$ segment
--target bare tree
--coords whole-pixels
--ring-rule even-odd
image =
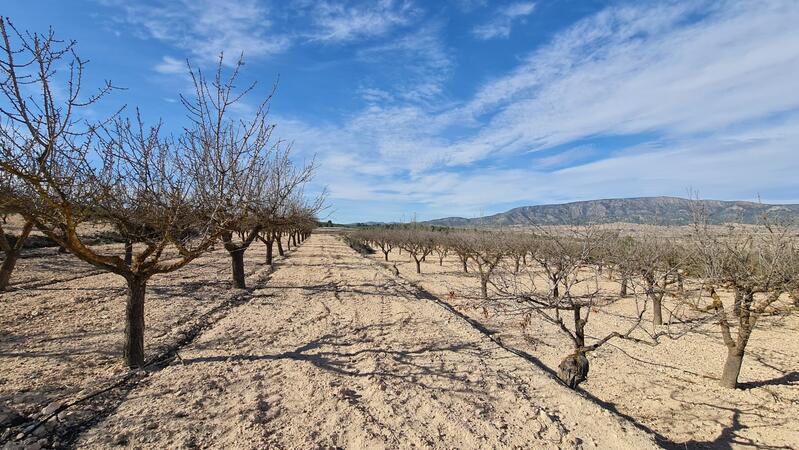
[[[462,265],[462,269],[464,273],[468,273],[468,261],[473,258],[474,254],[471,245],[471,241],[469,238],[469,233],[463,232],[457,232],[449,235],[446,240],[446,245],[456,254]]]
[[[621,273],[626,275],[623,281],[627,283],[640,281],[643,286],[643,290],[652,304],[653,317],[652,322],[655,326],[663,325],[663,301],[667,296],[676,297],[678,293],[674,289],[679,283],[678,272],[682,266],[685,259],[685,252],[671,240],[662,238],[650,233],[643,233],[635,239],[628,237],[621,238],[616,240],[619,244],[615,246],[617,250],[614,260]]]
[[[525,317],[524,325],[531,321],[533,314],[556,326],[572,343],[573,353],[565,357],[559,365],[558,376],[566,385],[575,388],[588,377],[589,363],[586,354],[595,350],[614,338],[626,339],[642,342],[640,338],[633,336],[634,331],[639,330],[645,307],[638,306],[636,316],[627,330],[609,332],[589,343],[586,330],[593,309],[608,307],[621,298],[607,295],[599,289],[600,273],[596,263],[598,256],[605,253],[601,248],[607,245],[608,235],[599,233],[591,227],[575,227],[559,230],[550,230],[540,227],[538,236],[531,236],[532,259],[538,263],[536,267],[526,267],[517,273],[510,270],[500,271],[500,276],[495,284],[497,288],[497,300],[519,305]],[[539,288],[542,280],[546,284],[544,289]]]
[[[480,291],[483,300],[488,300],[488,286],[499,264],[509,251],[504,239],[496,233],[480,231],[469,234],[469,241],[471,258],[477,268],[477,272],[480,282]]]
[[[696,253],[697,263],[711,301],[706,307],[700,298],[696,299],[695,309],[710,313],[719,326],[727,354],[720,381],[721,386],[736,389],[748,342],[761,317],[765,314],[779,310],[780,297],[797,287],[797,244],[790,227],[774,224],[766,217],[760,226],[729,225],[723,228],[710,226],[704,210],[695,211],[696,218],[692,238]],[[725,290],[732,290],[732,302],[725,301],[720,293]]]
[[[0,170],[16,179],[33,195],[21,209],[23,216],[47,236],[82,260],[123,277],[128,285],[125,328],[124,357],[130,367],[141,367],[144,363],[144,306],[147,281],[154,275],[178,270],[205,252],[228,226],[226,216],[219,213],[224,207],[240,202],[239,192],[226,187],[209,192],[201,171],[187,162],[173,139],[161,137],[160,124],[145,126],[139,114],[134,121],[117,118],[94,124],[86,123],[79,113],[113,90],[109,82],[95,93],[82,99],[81,80],[87,64],[74,53],[74,43],[58,41],[51,32],[45,35],[19,32],[5,20],[0,19],[0,31],[3,41],[0,62],[3,78],[0,86],[3,96],[2,114],[7,120],[0,132],[3,144]],[[124,256],[90,247],[78,231],[79,224],[97,219],[114,225],[129,241],[141,244],[128,263]],[[66,66],[64,75],[56,70]]]
[[[432,253],[435,247],[434,232],[412,228],[402,232],[399,247],[404,249],[409,253],[416,263],[416,272],[421,274],[421,268],[420,263],[426,256]]]
[[[278,220],[277,214],[287,207],[288,200],[312,178],[314,167],[313,162],[297,169],[290,158],[291,146],[271,142],[274,125],[267,122],[269,107],[276,85],[245,119],[241,113],[235,114],[235,108],[246,96],[254,91],[256,84],[252,83],[240,90],[236,89],[243,60],[239,59],[227,77],[224,73],[223,59],[221,55],[213,78],[208,80],[200,70],[191,70],[195,94],[190,98],[181,95],[182,102],[189,113],[192,126],[186,129],[180,144],[194,170],[201,174],[203,185],[202,191],[211,197],[212,203],[220,197],[232,202],[216,210],[206,211],[213,217],[223,217],[227,227],[221,234],[221,239],[230,256],[234,287],[246,288],[244,254],[266,227]],[[270,244],[274,239],[274,234],[270,231],[264,240]],[[296,231],[291,230],[290,237],[296,246]],[[228,192],[237,192],[236,197],[224,195]]]
[[[224,75],[224,56],[220,55],[213,77],[209,81],[200,69],[194,70],[189,66],[188,70],[193,81],[194,95],[190,96],[181,95],[181,101],[188,113],[190,123],[179,142],[182,150],[192,168],[200,175],[199,180],[202,184],[200,192],[209,197],[211,204],[224,201],[219,208],[205,211],[212,217],[222,217],[227,228],[221,232],[221,239],[230,256],[234,287],[245,288],[244,265],[244,253],[259,234],[261,225],[257,219],[257,213],[265,193],[269,188],[268,183],[274,149],[270,140],[275,125],[267,122],[269,107],[275,88],[261,101],[247,117],[234,117],[234,108],[257,87],[254,82],[239,90],[235,90],[244,61],[240,57],[228,75]],[[236,192],[235,197],[227,194],[231,192]]]

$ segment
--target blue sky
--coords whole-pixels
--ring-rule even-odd
[[[164,119],[170,129],[178,130],[186,120],[176,99],[189,88],[184,61],[209,70],[221,51],[232,58],[243,51],[246,62],[245,78],[259,81],[259,90],[247,100],[254,105],[279,77],[279,87],[270,112],[280,138],[293,142],[298,161],[316,156],[319,166],[314,189],[329,188],[329,217],[337,222],[426,219],[455,215],[470,217],[503,211],[515,206],[615,197],[659,195],[685,196],[689,187],[705,198],[799,203],[799,1],[595,1],[379,0],[366,2],[249,0],[51,1],[6,2],[2,11],[20,28],[41,32],[51,25],[62,38],[77,39],[79,55],[91,60],[86,82],[96,86],[106,78],[125,88],[96,107],[98,115],[123,105],[138,106],[148,120]]]

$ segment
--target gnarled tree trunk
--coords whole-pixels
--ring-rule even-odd
[[[244,258],[245,248],[238,248],[230,252],[234,287],[241,289],[246,289],[246,284],[244,266]]]
[[[736,347],[729,347],[727,356],[725,362],[720,383],[722,387],[731,388],[733,389],[737,387],[738,379],[742,365],[744,353],[743,349],[739,349]]]
[[[576,389],[579,384],[586,380],[589,372],[589,362],[585,354],[585,330],[586,320],[581,317],[581,306],[575,306],[573,310],[575,332],[574,339],[575,352],[562,360],[558,368],[558,375],[559,379],[572,389]]]
[[[721,386],[727,388],[736,388],[738,384],[738,379],[742,365],[746,347],[749,339],[757,321],[757,313],[751,310],[752,305],[754,301],[754,294],[750,291],[740,291],[736,290],[736,302],[740,302],[738,306],[739,310],[737,317],[739,321],[737,336],[733,340],[730,328],[722,309],[722,316],[719,322],[721,328],[723,340],[728,350],[720,381]]]
[[[133,250],[133,245],[132,241],[128,240],[126,240],[124,246],[124,253],[125,251],[124,259],[125,263],[127,266],[131,266],[132,262]]]
[[[0,226],[0,248],[5,254],[4,262],[0,266],[0,292],[4,291],[8,286],[18,258],[22,251],[25,241],[29,235],[33,227],[33,222],[26,222],[19,236],[11,242],[6,238],[4,230]]]
[[[281,236],[282,235],[278,234],[275,239],[275,241],[277,245],[278,250],[278,254],[281,256],[285,256],[285,252],[281,241]]]
[[[663,325],[662,312],[662,303],[661,299],[656,296],[653,300],[653,325]]]
[[[272,265],[273,261],[273,242],[272,238],[270,238],[265,241],[266,249],[266,264],[271,265]]]
[[[5,251],[5,258],[0,268],[0,292],[4,291],[8,286],[10,282],[10,278],[17,261],[19,255],[19,251],[14,250],[10,251]]]
[[[589,368],[589,362],[584,353],[578,351],[573,354],[568,356],[562,360],[558,367],[558,378],[565,384],[572,389],[576,389],[578,385],[587,379]]]
[[[144,334],[145,324],[144,307],[147,278],[133,276],[127,277],[128,290],[128,294],[126,306],[126,318],[124,343],[123,352],[125,361],[128,366],[132,368],[139,368],[144,366]]]

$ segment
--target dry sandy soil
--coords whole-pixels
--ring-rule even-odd
[[[590,356],[590,375],[581,387],[585,394],[655,434],[660,445],[677,448],[767,448],[778,449],[799,448],[799,332],[799,317],[794,314],[788,317],[761,319],[749,343],[740,378],[742,389],[730,390],[719,387],[718,382],[726,353],[717,324],[708,324],[675,341],[666,340],[654,347],[616,340]],[[568,338],[553,325],[534,319],[525,329],[519,316],[503,314],[479,301],[479,280],[475,275],[462,273],[461,262],[455,257],[446,257],[440,267],[437,255],[430,255],[422,265],[422,274],[416,274],[415,264],[406,253],[399,254],[395,249],[390,255],[390,263],[385,263],[379,251],[368,258],[387,267],[396,264],[402,277],[452,305],[455,309],[486,327],[506,347],[526,353],[538,360],[544,369],[556,369],[561,359],[572,352]],[[605,313],[593,311],[586,331],[592,336],[603,336],[612,330],[625,331],[635,313],[634,299],[615,304]],[[607,288],[618,292],[618,283]]]
[[[119,277],[96,273],[66,255],[56,261],[34,258],[22,260],[20,270],[39,273],[2,296],[3,309],[0,313],[0,403],[5,419],[31,420],[109,386],[116,387],[65,410],[20,442],[14,438],[27,427],[25,423],[1,433],[7,448],[62,446],[95,448],[656,448],[655,437],[586,397],[568,390],[531,362],[503,348],[426,293],[351,250],[336,236],[320,231],[280,262],[270,276],[262,268],[263,249],[259,245],[248,252],[250,291],[230,290],[227,256],[218,250],[173,276],[155,279],[149,286],[146,351],[155,362],[145,371],[127,372],[121,364],[119,352],[124,292]],[[33,287],[33,279],[55,271],[62,280]]]

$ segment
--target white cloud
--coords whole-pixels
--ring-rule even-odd
[[[799,138],[799,98],[794,94],[799,62],[799,6],[793,1],[771,2],[688,3],[610,8],[575,24],[529,55],[514,71],[484,84],[471,99],[457,105],[401,104],[366,109],[342,123],[321,128],[305,124],[294,129],[297,145],[319,148],[324,157],[338,162],[336,176],[321,175],[329,182],[333,198],[421,203],[448,213],[477,210],[499,202],[532,202],[629,195],[682,194],[691,185],[707,196],[751,198],[759,192],[767,199],[799,188],[790,173],[799,169],[795,153]],[[519,167],[520,155],[603,136],[639,136],[650,141],[620,154],[578,167],[550,170],[584,160],[577,153],[545,158],[541,166]],[[339,176],[346,167],[359,176]],[[512,168],[502,158],[516,155]],[[318,146],[320,141],[335,142],[336,146]],[[535,165],[534,157],[523,159]]]
[[[471,31],[475,37],[485,40],[496,38],[508,38],[515,22],[522,20],[534,12],[536,5],[532,2],[517,2],[502,7],[496,11],[493,18],[486,23],[476,27]]]
[[[263,57],[284,51],[290,46],[290,37],[278,33],[270,32],[271,24],[267,10],[262,3],[255,0],[234,0],[226,1],[204,0],[160,0],[152,4],[144,5],[133,2],[124,2],[117,0],[104,0],[121,8],[124,12],[124,21],[133,26],[142,37],[155,39],[166,42],[188,53],[195,60],[206,62],[216,61],[220,52],[226,53],[231,63],[242,53],[251,58]]]
[[[122,10],[122,17],[116,18],[133,29],[134,33],[143,38],[162,41],[183,51],[196,63],[214,63],[222,51],[227,55],[226,62],[232,65],[242,52],[247,59],[267,57],[282,53],[295,46],[305,44],[340,44],[383,36],[399,27],[410,24],[421,16],[422,11],[409,0],[385,0],[358,2],[309,1],[301,0],[288,4],[258,0],[156,0],[148,5],[120,0],[95,0],[101,3]],[[154,68],[160,73],[178,73],[174,58],[167,56]]]
[[[315,27],[311,38],[320,41],[343,42],[365,37],[371,37],[383,35],[397,27],[406,25],[420,14],[420,10],[413,6],[410,1],[402,0],[381,0],[359,4],[325,1],[314,4],[312,16]]]
[[[167,75],[172,75],[184,73],[185,74],[188,70],[186,61],[175,58],[168,56],[164,56],[161,62],[154,67],[154,70],[159,73]]]
[[[688,187],[698,188],[704,198],[753,200],[760,193],[765,201],[798,201],[799,180],[794,175],[799,169],[799,158],[795,158],[795,146],[799,139],[799,114],[780,124],[768,127],[743,130],[737,133],[690,140],[669,145],[665,151],[654,151],[650,148],[643,148],[588,164],[552,171],[542,171],[540,166],[508,168],[486,168],[464,172],[445,170],[433,171],[411,177],[384,176],[385,171],[369,172],[373,168],[365,167],[365,173],[350,172],[337,183],[331,183],[332,198],[381,203],[420,203],[428,206],[427,218],[452,214],[472,216],[488,208],[490,212],[498,211],[497,204],[562,202],[635,195],[686,195]],[[356,158],[343,165],[340,170],[360,165]]]
[[[696,12],[680,6],[655,11],[629,8],[610,10],[579,24],[533,55],[515,73],[486,85],[464,109],[468,115],[497,112],[485,129],[465,144],[462,162],[472,161],[502,148],[512,152],[545,148],[596,135],[620,135],[655,132],[671,136],[682,136],[724,129],[752,121],[765,120],[772,114],[799,108],[799,97],[787,95],[795,85],[795,74],[799,72],[799,7],[793,2],[745,7],[736,2],[698,22],[686,23],[686,16]]]
[[[382,67],[389,67],[393,69],[384,72],[395,75],[395,79],[388,80],[394,91],[392,98],[408,101],[419,102],[429,101],[438,97],[442,93],[444,84],[449,78],[453,69],[454,62],[441,37],[442,31],[439,25],[426,25],[412,32],[386,43],[364,48],[357,52],[357,57],[361,60],[378,64]]]

